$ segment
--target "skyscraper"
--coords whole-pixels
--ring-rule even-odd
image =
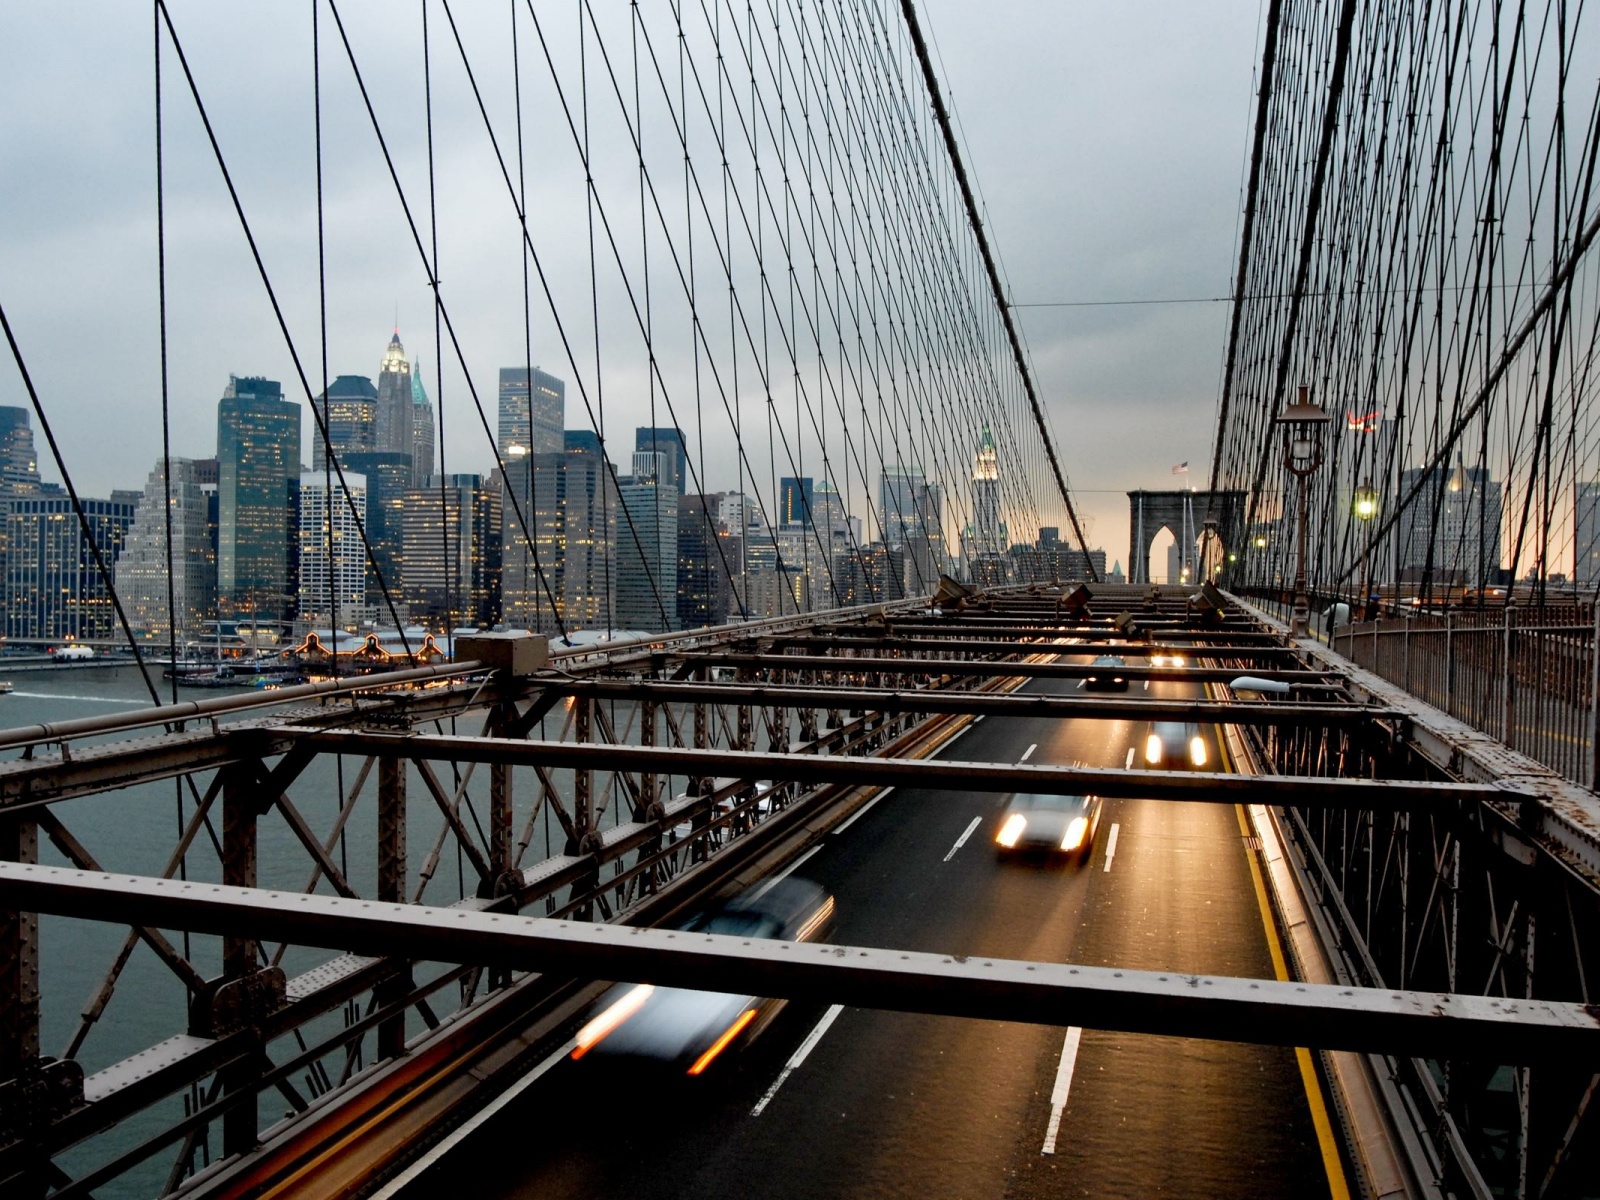
[[[262,378],[231,376],[218,410],[218,603],[237,613],[251,612],[270,617],[286,616],[294,595],[291,578],[294,557],[291,544],[297,533],[297,523],[292,518],[300,472],[301,406],[283,399],[279,382]]]
[[[343,461],[347,471],[364,477],[366,494],[364,521],[371,556],[367,563],[365,588],[369,605],[386,607],[383,592],[385,585],[396,607],[403,605],[404,587],[404,565],[403,522],[406,494],[411,488],[412,457],[396,452],[369,451],[351,454]],[[359,534],[351,530],[357,551],[362,549]],[[381,615],[386,622],[392,616],[385,611]]]
[[[964,547],[972,582],[984,588],[1006,583],[1006,564],[1007,534],[1001,519],[1001,502],[997,448],[987,421],[983,426],[974,456],[972,473],[973,519],[964,539]]]
[[[346,469],[343,488],[336,478],[330,493],[324,472],[303,473],[299,485],[298,549],[298,616],[312,624],[332,626],[337,616],[338,627],[354,626],[361,620],[366,602],[367,561],[359,530],[366,517],[368,500],[365,476]]]
[[[328,387],[324,395],[313,400],[312,462],[315,470],[323,472],[326,461],[326,449],[322,430],[315,417],[320,414],[327,430],[327,438],[340,465],[347,465],[349,455],[370,452],[375,449],[377,390],[368,377],[353,375],[339,375]]]
[[[930,595],[946,565],[942,512],[942,487],[927,482],[920,467],[885,466],[881,474],[879,511],[883,542],[888,549],[900,551],[904,570],[903,595]]]
[[[420,359],[413,364],[411,375],[411,386],[413,402],[413,457],[417,478],[425,478],[433,476],[436,453],[436,434],[434,410],[423,383]]]
[[[1600,582],[1600,482],[1577,482],[1575,494],[1574,581],[1580,585],[1592,586]]]
[[[497,448],[505,461],[528,454],[556,454],[564,451],[564,381],[536,367],[530,372],[527,367],[500,368]]]
[[[396,330],[386,350],[378,379],[375,418],[374,448],[380,451],[405,454],[412,459],[412,486],[418,486],[426,477],[417,474],[415,427],[415,400],[413,395],[410,364]]]
[[[450,630],[463,625],[489,627],[500,621],[502,512],[500,489],[474,473],[430,477],[423,486],[406,493],[404,514],[405,594],[414,616],[425,612],[430,622]]]
[[[53,638],[108,639],[121,636],[105,579],[101,575],[69,496],[58,493],[25,495],[11,500],[6,524],[9,551],[5,570],[6,635],[13,638]],[[82,502],[90,533],[108,569],[113,571],[135,513],[133,502],[84,498]]]
[[[208,501],[193,459],[171,459],[171,486],[166,485],[166,465],[159,460],[150,472],[114,571],[115,582],[132,627],[159,644],[167,642],[173,623],[169,617],[168,524],[171,532],[170,580],[178,646],[181,654],[185,641],[200,637],[203,622],[214,615],[216,596],[216,562],[212,528],[208,518]]]
[[[671,427],[639,427],[636,431],[635,452],[658,453],[665,457],[663,482],[681,495],[690,487],[686,441],[681,430]]]
[[[615,620],[619,629],[661,632],[675,628],[677,615],[678,493],[671,487],[667,456],[661,452],[641,451],[634,454],[632,475],[621,481],[618,491],[622,509],[618,523],[617,575]]]
[[[0,405],[0,497],[34,494],[39,490],[40,479],[30,420],[30,409]]]
[[[1419,481],[1424,483],[1412,504],[1402,512],[1396,526],[1398,563],[1402,581],[1477,586],[1496,581],[1501,567],[1503,490],[1484,467],[1467,468],[1459,462],[1453,469],[1407,469],[1400,474],[1400,493],[1405,496]]]
[[[781,525],[808,525],[812,522],[813,502],[813,479],[809,477],[782,477],[779,481],[779,505],[778,520]]]

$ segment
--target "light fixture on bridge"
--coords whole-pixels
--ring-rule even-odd
[[[1323,460],[1323,432],[1330,418],[1322,409],[1310,401],[1308,385],[1300,385],[1296,402],[1286,407],[1277,419],[1284,431],[1284,466],[1298,479],[1299,509],[1295,590],[1291,621],[1291,632],[1294,637],[1306,637],[1309,627],[1309,603],[1306,591],[1305,560],[1307,529],[1307,477],[1319,467]]]
[[[1355,619],[1370,619],[1372,604],[1369,576],[1369,567],[1371,547],[1371,523],[1379,510],[1379,493],[1368,479],[1354,491],[1353,513],[1364,527],[1360,598]]]

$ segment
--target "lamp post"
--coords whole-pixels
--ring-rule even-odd
[[[1308,516],[1307,477],[1321,465],[1323,458],[1322,435],[1329,418],[1323,410],[1309,401],[1309,386],[1300,385],[1296,402],[1286,407],[1277,419],[1284,431],[1284,466],[1298,481],[1298,499],[1299,505],[1297,559],[1291,626],[1292,637],[1305,637],[1309,631],[1309,602],[1306,590],[1306,549]]]
[[[1367,619],[1371,603],[1369,571],[1371,544],[1371,523],[1379,509],[1379,494],[1369,481],[1365,481],[1354,493],[1353,514],[1364,526],[1359,619]]]

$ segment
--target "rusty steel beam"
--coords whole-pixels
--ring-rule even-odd
[[[709,667],[750,667],[774,670],[876,673],[891,669],[932,676],[1056,678],[1081,679],[1105,672],[1086,663],[948,659],[903,659],[860,654],[811,655],[723,653],[701,659]],[[1300,684],[1318,684],[1341,677],[1335,670],[1289,670],[1251,666],[1247,668],[1188,667],[1184,668],[1150,668],[1129,665],[1123,673],[1130,679],[1187,682],[1228,682],[1244,673],[1258,677]],[[1050,647],[1012,647],[1008,653],[1020,653],[1026,650],[1052,652]]]
[[[398,735],[366,731],[333,731],[308,728],[291,732],[324,752],[493,764],[502,763],[560,769],[667,773],[697,777],[873,785],[993,793],[1016,792],[1066,793],[1234,804],[1247,802],[1383,812],[1451,809],[1463,801],[1522,801],[1532,798],[1513,784],[1469,784],[1289,776],[1258,776],[1186,771],[1143,771],[1033,764],[1007,765],[941,760],[776,754],[744,751],[545,742],[432,734]]]
[[[684,682],[591,679],[563,681],[550,685],[557,693],[607,699],[656,702],[748,704],[763,707],[792,707],[867,709],[884,712],[976,714],[1016,717],[1165,720],[1244,725],[1286,725],[1316,727],[1357,727],[1375,720],[1396,720],[1406,715],[1396,709],[1353,705],[1237,702],[1177,699],[1143,699],[1090,696],[1077,697],[942,690],[842,688],[768,684],[700,684]]]
[[[1177,1036],[1394,1054],[1484,1058],[1503,1063],[1600,1061],[1600,1010],[1573,1002],[1351,987],[762,940],[499,914],[358,900],[0,862],[0,906],[70,917],[236,936],[517,971],[651,983],[902,1011]]]

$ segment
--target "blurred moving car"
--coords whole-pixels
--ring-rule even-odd
[[[1094,659],[1092,666],[1098,670],[1086,678],[1084,687],[1088,690],[1105,690],[1128,691],[1128,682],[1124,672],[1126,665],[1125,660],[1119,655],[1101,655]]]
[[[1180,654],[1171,650],[1157,650],[1150,656],[1150,662],[1153,667],[1164,667],[1181,668],[1186,666],[1186,659]]]
[[[1104,802],[1097,796],[1018,793],[1012,797],[1004,813],[995,839],[998,856],[1031,854],[1046,856],[1067,856],[1083,861],[1089,858]]]
[[[571,1057],[578,1060],[588,1055],[645,1060],[699,1077],[730,1047],[748,1045],[784,1008],[785,1000],[639,984],[618,984],[602,997],[593,1016],[579,1031]],[[825,940],[832,926],[835,899],[814,882],[791,878],[759,886],[678,926],[683,930],[708,934],[802,942]]]
[[[1153,767],[1185,769],[1206,767],[1209,749],[1197,723],[1179,721],[1153,722],[1145,744],[1144,761]]]

